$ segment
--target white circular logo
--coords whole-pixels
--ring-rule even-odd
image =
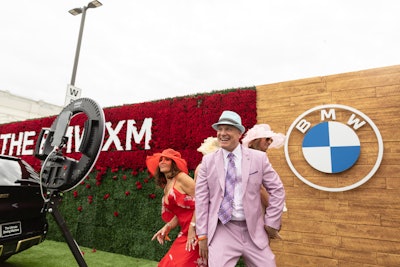
[[[365,183],[375,174],[381,162],[383,155],[383,142],[379,130],[372,121],[363,113],[353,108],[343,105],[331,104],[318,106],[303,113],[294,121],[288,130],[285,145],[285,156],[289,166],[295,175],[302,181],[312,187],[323,191],[338,192],[353,189]],[[365,150],[361,149],[365,145],[369,148]],[[375,163],[371,165],[371,157]],[[339,123],[338,118],[343,121]]]

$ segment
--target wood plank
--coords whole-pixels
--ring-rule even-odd
[[[384,141],[384,154],[380,167],[371,179],[355,189],[343,192],[326,192],[312,188],[296,177],[288,165],[282,149],[269,152],[271,162],[279,174],[285,187],[288,211],[283,216],[281,233],[285,240],[270,244],[276,252],[278,266],[306,266],[375,267],[400,266],[399,252],[400,248],[400,129],[400,65],[338,74],[321,77],[315,77],[266,85],[257,86],[257,119],[259,123],[269,123],[274,131],[286,134],[293,121],[304,112],[318,105],[327,104],[343,104],[354,108],[362,112],[376,124]],[[326,179],[325,185],[344,185],[366,175],[375,164],[378,148],[377,139],[369,125],[365,125],[356,131],[362,145],[362,152],[355,166],[341,174],[323,174],[309,166],[303,157],[301,143],[305,135],[294,129],[288,141],[288,150],[291,162],[300,173],[317,184]],[[337,121],[346,122],[352,112],[340,111],[337,115]],[[320,115],[316,112],[306,118],[314,125],[320,122]]]

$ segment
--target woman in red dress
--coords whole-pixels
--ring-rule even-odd
[[[167,149],[160,153],[156,153],[152,156],[148,156],[146,160],[147,168],[151,175],[155,177],[156,184],[164,189],[164,194],[162,200],[162,219],[167,223],[153,236],[152,240],[157,239],[160,244],[164,244],[165,240],[169,241],[168,233],[175,227],[180,226],[180,232],[167,253],[157,265],[161,267],[200,267],[207,266],[207,262],[200,257],[196,239],[194,211],[195,204],[194,199],[195,183],[193,179],[189,176],[186,161],[182,158],[180,153],[172,149]]]

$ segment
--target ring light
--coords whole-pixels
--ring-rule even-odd
[[[94,101],[88,98],[81,98],[72,102],[64,108],[53,123],[50,128],[42,129],[35,148],[35,156],[43,161],[40,174],[42,186],[49,190],[69,191],[75,187],[88,175],[95,163],[100,153],[104,138],[105,124],[104,113],[101,107]],[[66,144],[68,140],[66,132],[72,117],[83,112],[87,118],[84,124],[83,135],[78,151],[82,154],[79,160],[67,157],[63,155],[63,148]]]

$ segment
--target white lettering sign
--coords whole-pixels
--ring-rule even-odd
[[[131,145],[134,143],[138,145],[144,142],[144,149],[147,150],[151,149],[150,144],[152,133],[152,118],[145,118],[140,129],[138,127],[135,120],[120,120],[114,128],[111,122],[106,122],[106,131],[109,137],[105,139],[102,151],[108,151],[113,144],[117,151],[131,151],[135,146]],[[1,154],[13,156],[30,155],[34,155],[34,137],[38,134],[34,131],[24,131],[26,132],[0,134],[0,138]],[[66,153],[78,152],[84,133],[79,125],[74,126],[69,126],[66,132],[66,135],[68,139],[66,146]],[[122,146],[119,135],[125,134],[125,142]],[[127,125],[125,133],[120,133],[125,124]]]

